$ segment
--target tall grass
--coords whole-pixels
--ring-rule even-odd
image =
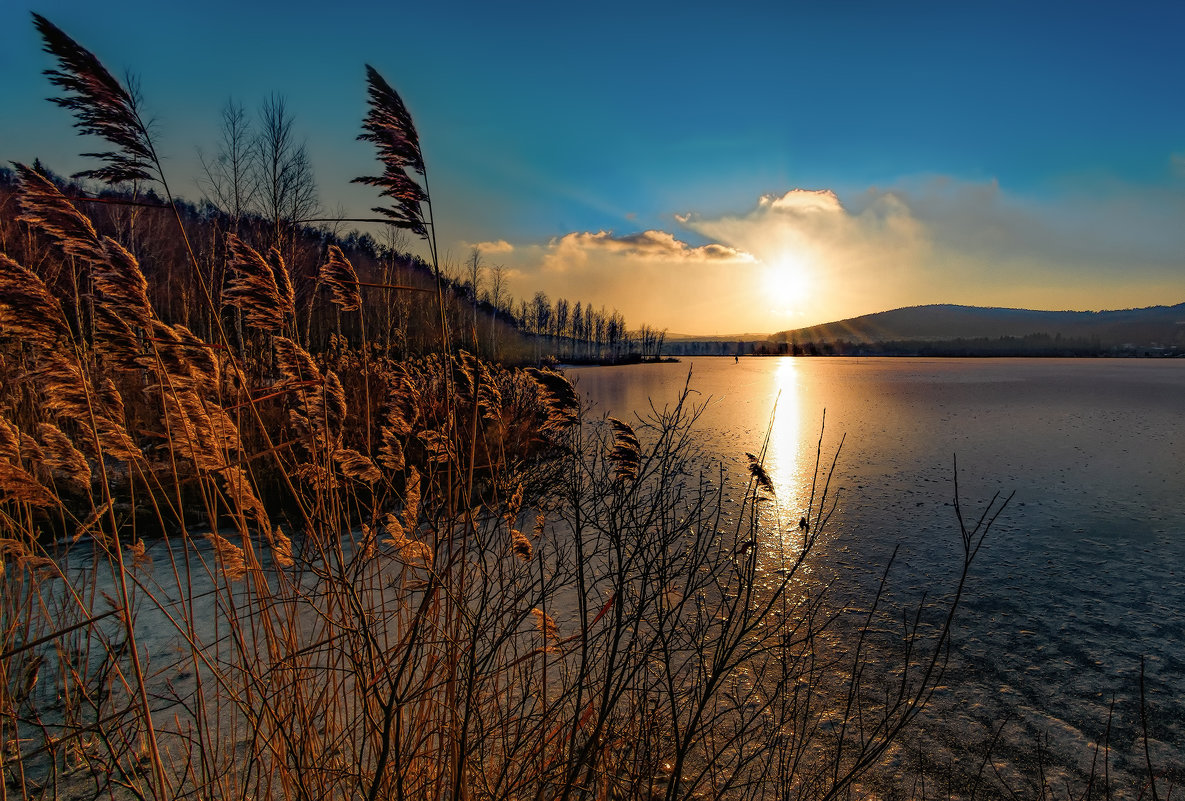
[[[462,352],[400,361],[368,342],[362,316],[353,342],[338,333],[322,353],[301,344],[291,274],[281,255],[226,234],[224,307],[205,294],[211,334],[205,338],[157,313],[140,262],[37,171],[18,165],[23,235],[46,255],[34,268],[0,254],[0,374],[10,378],[0,391],[0,681],[1,799],[18,798],[833,798],[850,796],[942,684],[957,609],[975,556],[1003,504],[993,501],[973,523],[958,516],[964,562],[943,604],[920,607],[904,625],[897,662],[882,664],[867,642],[881,624],[878,594],[855,632],[836,637],[836,601],[807,570],[835,507],[821,440],[812,495],[798,528],[786,531],[761,512],[774,488],[757,454],[747,484],[737,485],[698,453],[690,396],[637,422],[587,420],[570,385],[556,373],[508,371]],[[36,25],[60,68],[49,74],[82,127],[113,145],[92,177],[113,181],[165,179],[134,100],[90,53],[38,15]],[[396,202],[385,214],[425,237],[433,224],[419,209],[428,196],[405,170],[427,178],[410,114],[379,73],[368,67],[371,105],[363,136],[379,146],[384,176],[367,180]],[[319,274],[341,312],[360,311],[362,285],[344,253],[330,248]],[[229,337],[222,321],[241,313],[245,335]]]

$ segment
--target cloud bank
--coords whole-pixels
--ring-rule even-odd
[[[608,231],[570,233],[545,243],[504,249],[519,295],[536,291],[620,309],[631,326],[645,322],[682,333],[770,332],[903,306],[937,303],[1064,309],[1119,308],[1185,301],[1185,235],[1178,221],[1185,217],[1185,187],[1133,190],[1091,186],[1055,199],[1027,199],[1005,193],[995,182],[967,182],[939,177],[905,183],[889,189],[871,188],[842,200],[833,191],[797,189],[763,196],[745,213],[707,217],[692,212],[673,219],[688,235],[652,230],[618,236]],[[688,244],[687,238],[701,238],[705,244]]]

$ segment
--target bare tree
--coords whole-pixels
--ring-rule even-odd
[[[260,128],[256,153],[256,176],[259,190],[258,205],[261,214],[272,222],[274,243],[279,247],[282,242],[285,223],[293,224],[303,219],[314,216],[318,207],[316,185],[305,145],[296,141],[293,116],[287,109],[284,97],[272,93],[259,108]]]
[[[550,328],[551,316],[551,305],[548,296],[543,291],[538,291],[533,295],[531,310],[533,321],[533,327],[536,334],[542,336],[547,334]]]
[[[474,245],[465,266],[465,283],[466,291],[471,295],[472,309],[472,327],[475,350],[477,346],[477,330],[479,289],[482,275],[486,268],[482,262],[480,249]]]
[[[562,339],[567,333],[568,321],[570,310],[569,303],[566,298],[559,298],[555,303],[552,319],[552,325],[555,335],[561,340],[557,349],[562,350],[563,346]]]
[[[506,278],[504,265],[498,264],[489,268],[489,287],[488,291],[489,301],[493,309],[490,325],[490,339],[493,358],[498,359],[499,342],[497,338],[497,316],[504,311],[503,306],[510,304],[505,285]]]
[[[258,192],[257,171],[253,168],[257,143],[253,137],[250,121],[244,106],[228,98],[221,112],[222,120],[217,150],[212,158],[208,158],[199,148],[198,153],[204,176],[199,182],[209,201],[231,217],[233,223],[237,225],[242,216],[250,210]]]

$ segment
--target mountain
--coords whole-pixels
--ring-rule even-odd
[[[1166,349],[1185,350],[1185,302],[1177,305],[1095,312],[1053,311],[949,305],[929,305],[903,308],[772,334],[771,341],[802,344],[847,343],[852,345],[956,342],[1031,339],[1089,344],[1099,350]]]

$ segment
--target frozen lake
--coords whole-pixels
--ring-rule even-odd
[[[746,467],[745,451],[758,452],[769,433],[767,466],[774,480],[782,519],[796,522],[805,507],[823,415],[825,461],[846,434],[836,476],[840,501],[830,537],[816,557],[842,580],[869,586],[896,545],[901,546],[894,578],[895,593],[903,599],[942,588],[958,552],[958,531],[953,509],[953,460],[957,455],[960,493],[965,513],[978,512],[994,493],[1016,493],[977,559],[972,590],[963,608],[948,689],[913,738],[931,753],[965,761],[1004,725],[995,753],[1002,761],[1033,767],[1038,742],[1046,739],[1055,777],[1089,767],[1093,744],[1104,740],[1112,699],[1116,700],[1110,736],[1112,780],[1140,772],[1144,757],[1139,732],[1139,663],[1144,656],[1151,754],[1155,768],[1181,771],[1185,749],[1185,378],[1185,362],[1178,360],[1095,360],[746,358],[735,364],[731,357],[686,359],[680,364],[583,368],[567,371],[595,411],[624,418],[675,401],[691,368],[691,388],[708,404],[700,420],[701,441],[710,454],[739,472]]]

